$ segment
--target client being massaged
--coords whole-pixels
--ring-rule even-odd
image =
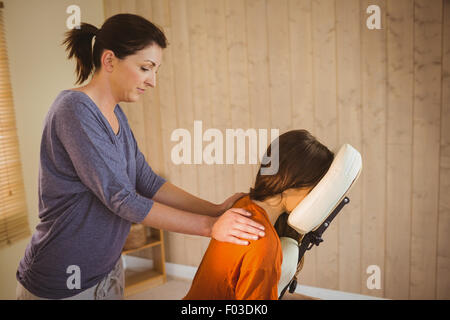
[[[233,207],[245,209],[253,214],[252,219],[265,226],[266,236],[258,240],[250,240],[248,246],[243,246],[222,242],[212,239],[207,249],[195,276],[189,291],[184,299],[189,300],[204,300],[208,299],[231,300],[239,299],[265,300],[278,298],[278,290],[277,285],[281,275],[282,251],[279,237],[274,227],[275,223],[280,215],[284,213],[289,214],[308,194],[327,172],[334,158],[334,154],[306,130],[293,130],[283,134],[273,141],[265,155],[271,154],[271,146],[278,142],[279,160],[279,169],[274,175],[261,175],[261,169],[257,174],[254,187],[250,189],[250,193],[236,202]]]

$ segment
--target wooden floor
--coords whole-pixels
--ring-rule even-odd
[[[145,291],[126,297],[126,300],[181,300],[185,295],[188,291],[191,285],[191,280],[169,276],[167,276],[167,282],[161,285],[153,287]],[[282,300],[319,300],[319,299],[311,297],[296,293],[292,294],[286,293]]]
[[[164,284],[160,285],[154,287],[139,293],[128,296],[124,299],[129,300],[181,300],[185,296],[189,289],[191,285],[191,280],[181,278],[177,278],[172,276],[167,276],[167,280]]]

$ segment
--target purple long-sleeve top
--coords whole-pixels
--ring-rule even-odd
[[[41,142],[38,192],[39,196],[39,216],[40,220],[17,270],[16,279],[30,292],[40,297],[53,299],[66,298],[77,294],[95,285],[113,269],[120,256],[132,222],[139,223],[147,216],[153,204],[152,198],[166,180],[154,173],[139,149],[126,117],[120,106],[116,105],[114,112],[118,120],[120,128],[117,136],[96,104],[82,91],[64,90],[58,96],[47,114]],[[79,267],[81,277],[80,289],[70,289],[68,285],[68,278],[74,274],[70,266]]]

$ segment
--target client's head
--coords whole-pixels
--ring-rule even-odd
[[[334,158],[334,154],[306,130],[292,130],[281,135],[276,139],[272,143],[268,148],[266,154],[271,154],[272,159],[271,149],[274,144],[278,143],[278,171],[272,175],[261,175],[261,170],[259,170],[256,178],[254,187],[250,189],[250,199],[265,209],[273,225],[279,215],[284,212],[290,213],[303,199],[308,194],[327,172]],[[261,167],[267,166],[262,163]]]

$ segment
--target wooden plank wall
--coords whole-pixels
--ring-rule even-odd
[[[305,127],[333,150],[347,141],[362,152],[364,172],[350,194],[351,203],[324,234],[324,243],[307,254],[300,284],[396,299],[420,298],[429,299],[450,299],[450,0],[127,0],[104,0],[105,17],[122,12],[139,13],[164,29],[170,44],[165,50],[156,88],[139,103],[123,105],[140,147],[154,170],[175,184],[209,201],[220,202],[235,192],[249,190],[258,168],[254,165],[173,165],[170,155],[175,142],[170,141],[171,133],[178,128],[188,129],[193,135],[194,120],[202,120],[203,132],[209,128],[219,129],[225,137],[225,129],[277,128],[282,132]],[[169,262],[197,266],[210,239],[165,232],[167,256]],[[368,5],[378,5],[381,10],[381,30],[369,30],[366,25]],[[367,267],[377,265],[381,272],[381,289],[369,289]]]
[[[346,0],[345,4],[336,6],[336,46],[340,49],[336,59],[337,107],[339,134],[338,138],[339,145],[345,142],[349,143],[362,152],[362,136],[361,79],[361,44],[360,17],[361,5],[358,0]],[[338,250],[339,272],[338,277],[340,290],[351,292],[358,292],[363,284],[364,271],[361,265],[361,229],[362,183],[358,182],[352,190],[351,202],[347,206],[345,214],[339,218],[339,235]]]
[[[440,176],[439,197],[438,236],[436,294],[437,298],[442,299],[448,299],[450,296],[450,251],[449,247],[450,239],[450,147],[450,0],[445,0],[443,7],[443,30],[442,35],[443,39],[442,58],[442,85],[441,124],[440,159],[440,166],[439,170]]]
[[[409,227],[411,223],[412,177],[412,146],[414,75],[413,70],[413,40],[414,3],[409,0],[404,1],[388,1],[387,35],[388,75],[387,116],[387,162],[386,235],[386,251],[385,264],[386,282],[392,284],[386,287],[386,295],[398,299],[407,299],[410,291],[405,289],[409,286],[410,276],[410,243],[411,231]]]

